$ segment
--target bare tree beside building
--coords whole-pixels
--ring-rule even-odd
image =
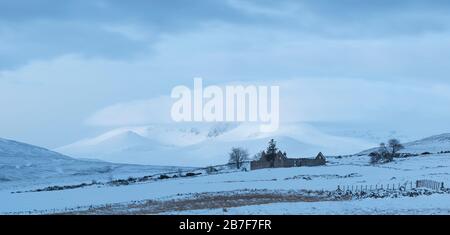
[[[248,155],[249,157],[248,151],[242,148],[232,148],[231,152],[229,154],[229,163],[231,164],[235,164],[237,169],[240,169],[244,161],[248,160]]]

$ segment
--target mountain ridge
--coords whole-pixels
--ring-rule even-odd
[[[221,123],[205,125],[156,125],[136,127],[122,127],[83,141],[89,143],[95,142],[96,151],[91,151],[92,146],[78,142],[55,149],[68,155],[80,158],[96,158],[112,162],[160,165],[165,162],[169,165],[189,164],[189,162],[195,162],[194,166],[199,166],[219,164],[223,164],[228,161],[227,154],[232,147],[241,147],[249,150],[251,156],[266,148],[268,141],[272,138],[279,141],[280,147],[294,156],[315,156],[319,151],[328,154],[342,154],[347,153],[355,148],[363,149],[373,145],[362,140],[346,137],[334,136],[318,131],[310,125],[300,124],[284,125],[275,133],[264,133],[259,131],[259,125],[254,123]],[[121,147],[115,146],[115,151],[95,139],[105,140],[105,136],[111,137],[131,131],[140,138],[148,139],[149,143],[144,141],[129,148],[130,143],[119,143]]]

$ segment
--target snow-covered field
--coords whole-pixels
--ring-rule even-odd
[[[178,214],[292,214],[450,214],[449,194],[434,194],[426,196],[374,199],[374,198],[337,200],[325,197],[319,200],[292,199],[292,195],[308,192],[332,192],[341,187],[390,186],[411,186],[416,180],[425,179],[444,182],[447,188],[450,183],[450,154],[446,153],[422,155],[405,158],[398,158],[393,162],[380,165],[369,165],[369,156],[357,155],[328,157],[327,166],[290,168],[266,169],[251,171],[229,171],[207,174],[204,170],[184,169],[192,172],[203,173],[197,176],[160,179],[156,177],[146,181],[139,181],[124,185],[115,186],[105,183],[65,190],[13,193],[19,191],[40,189],[44,186],[65,185],[95,180],[106,182],[111,179],[125,179],[130,176],[140,176],[158,174],[168,171],[173,172],[169,176],[176,175],[177,167],[160,167],[114,164],[103,162],[83,161],[70,158],[48,150],[16,142],[2,140],[0,147],[2,155],[2,176],[4,180],[0,183],[0,213],[26,214],[31,213],[39,214],[52,213],[83,213],[87,211],[105,213],[105,208],[109,208],[106,213],[127,213],[126,208],[137,207],[144,209],[157,203],[162,205],[166,202],[181,202],[197,198],[203,194],[214,194],[214,198],[229,197],[240,201],[235,207],[224,209],[216,205],[213,209],[208,207],[208,202],[198,203],[191,210],[184,207],[159,208],[156,213]],[[232,195],[240,195],[247,192],[262,192],[276,192],[277,200],[263,198],[262,204],[255,204],[255,200],[246,201]],[[450,144],[444,140],[446,135],[442,135],[433,138],[433,149],[443,151]],[[426,147],[430,138],[423,143],[416,141],[414,146]],[[101,171],[106,165],[109,169],[106,173]],[[75,173],[83,171],[87,172],[80,176]],[[290,195],[289,200],[282,200]],[[257,199],[260,194],[254,194]],[[28,173],[36,175],[27,176]]]
[[[94,186],[69,190],[12,194],[10,190],[4,190],[0,192],[0,201],[9,203],[0,203],[0,212],[4,213],[33,211],[43,213],[60,212],[69,208],[97,206],[114,203],[124,203],[143,200],[166,200],[181,197],[188,197],[193,194],[205,192],[223,192],[250,189],[283,190],[335,190],[338,185],[401,184],[419,179],[432,179],[445,182],[450,182],[450,154],[431,155],[400,159],[396,162],[380,166],[373,166],[367,165],[362,157],[354,157],[345,159],[345,163],[338,163],[340,159],[330,159],[330,164],[326,166],[280,169],[268,169],[246,172],[239,172],[211,175],[204,175],[188,178],[167,179],[116,187],[106,186]],[[356,202],[340,202],[320,203],[308,205],[298,204],[299,213],[325,213],[329,209],[329,213],[338,213],[338,209],[342,207],[342,213],[350,213],[353,207],[361,207],[360,212],[378,211],[377,203],[361,203]],[[389,209],[390,200],[398,201],[398,199],[379,199],[385,207],[379,208],[386,213]],[[424,197],[421,203],[436,200],[432,197]],[[418,205],[414,203],[406,203],[404,209]],[[282,208],[269,213],[285,213]],[[450,209],[447,204],[442,204],[442,210]],[[296,213],[292,206],[286,213]],[[264,208],[271,208],[264,204],[261,208],[264,214]],[[319,210],[315,210],[316,207],[323,207]]]

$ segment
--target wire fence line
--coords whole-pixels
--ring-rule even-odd
[[[431,180],[417,180],[415,181],[408,181],[403,183],[371,184],[346,185],[338,185],[337,188],[338,191],[364,192],[382,190],[399,190],[404,191],[413,189],[418,188],[426,188],[434,190],[440,190],[445,189],[444,182],[440,182]]]

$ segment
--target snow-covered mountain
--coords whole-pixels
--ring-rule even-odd
[[[277,140],[280,149],[287,152],[290,157],[314,156],[320,151],[330,155],[346,154],[356,152],[374,145],[372,142],[350,137],[341,137],[327,134],[317,130],[310,125],[301,123],[282,125],[277,132],[269,133],[263,133],[259,131],[259,125],[255,123],[243,123],[239,124],[232,123],[209,124],[177,124],[155,125],[119,128],[89,139],[85,139],[56,149],[56,151],[75,157],[97,159],[121,163],[132,163],[158,165],[200,166],[220,164],[226,163],[228,159],[227,154],[232,147],[242,147],[248,149],[251,156],[264,149],[271,138]]]
[[[147,166],[118,164],[96,161],[78,160],[47,149],[19,142],[0,138],[0,188],[6,184],[11,183],[15,186],[19,184],[18,181],[27,182],[36,182],[51,181],[51,179],[57,179],[63,182],[65,177],[69,180],[98,180],[104,178],[112,178],[137,174],[149,174],[157,172],[178,169],[174,167],[169,167]]]

